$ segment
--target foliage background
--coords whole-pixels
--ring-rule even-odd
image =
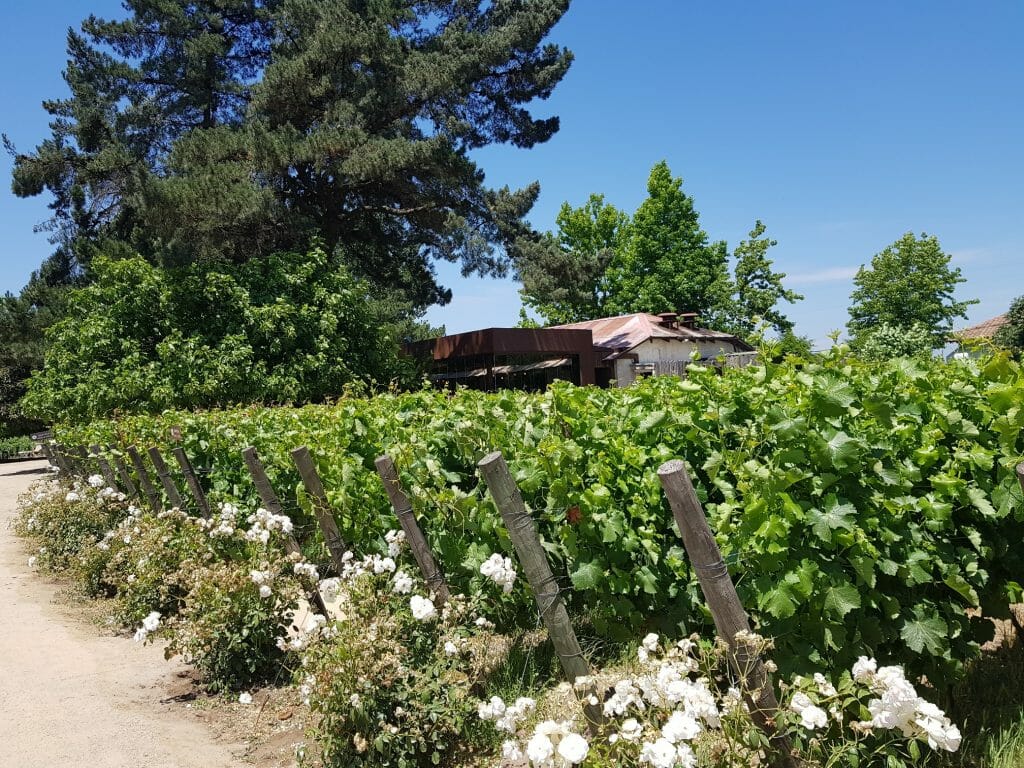
[[[59,439],[71,444],[167,445],[170,427],[182,428],[183,446],[207,475],[214,496],[255,498],[239,457],[240,449],[252,443],[263,458],[277,490],[309,509],[287,451],[300,444],[311,446],[346,541],[377,548],[393,517],[372,462],[382,452],[391,454],[449,578],[462,589],[489,552],[510,550],[507,536],[476,472],[476,461],[495,448],[503,451],[539,524],[556,572],[571,592],[572,609],[599,635],[621,639],[651,625],[686,632],[711,626],[655,474],[662,461],[685,457],[745,606],[780,647],[780,664],[847,667],[861,653],[902,662],[915,674],[954,675],[992,632],[990,622],[970,617],[967,609],[978,606],[986,616],[1005,615],[1008,600],[1020,598],[1024,504],[1012,467],[1024,457],[1024,379],[1019,365],[1003,356],[953,365],[931,360],[862,363],[839,346],[817,363],[794,360],[725,372],[693,368],[687,381],[660,377],[620,391],[558,385],[542,395],[422,392],[365,399],[347,396],[333,406],[164,413],[59,429]],[[528,601],[518,605],[522,622],[536,621]]]
[[[321,248],[304,253],[278,253],[236,265],[193,265],[161,269],[140,258],[115,259],[97,258],[93,263],[95,281],[68,296],[68,315],[48,331],[47,365],[31,378],[22,407],[42,420],[86,420],[117,411],[143,412],[175,407],[207,407],[254,402],[284,403],[317,401],[338,394],[349,384],[404,380],[412,375],[411,363],[399,360],[395,305],[377,299],[368,283],[354,278],[346,268],[333,263]]]

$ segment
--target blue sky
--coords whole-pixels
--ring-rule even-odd
[[[559,114],[563,128],[549,143],[528,151],[498,146],[476,153],[490,184],[520,186],[539,179],[543,193],[530,218],[536,228],[551,229],[561,201],[580,204],[594,191],[631,213],[642,200],[650,166],[664,158],[694,198],[708,235],[735,245],[760,217],[779,244],[772,255],[791,286],[807,297],[789,311],[799,331],[821,343],[830,330],[844,326],[853,271],[906,231],[935,233],[968,280],[958,295],[982,300],[969,314],[972,322],[1003,312],[1013,297],[1024,293],[1021,267],[1024,262],[1024,62],[1018,38],[1024,25],[1024,2],[775,3],[577,0],[551,37],[575,51],[576,62],[551,99],[538,105],[537,114]],[[0,128],[25,150],[45,137],[47,120],[39,101],[63,94],[64,31],[90,13],[119,15],[119,4],[110,0],[39,0],[8,4],[0,46]],[[515,324],[521,304],[513,282],[459,277],[457,267],[442,265],[438,272],[456,296],[450,306],[431,309],[427,318],[454,331]],[[14,199],[5,181],[0,192],[0,289],[17,291],[51,247],[32,225],[46,217],[45,201]],[[4,156],[0,172],[9,179],[10,160]]]

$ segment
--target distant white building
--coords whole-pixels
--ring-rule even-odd
[[[682,375],[693,360],[712,361],[724,356],[725,365],[738,366],[752,363],[757,354],[750,345],[733,335],[697,326],[697,315],[693,313],[678,314],[668,312],[659,314],[636,313],[556,326],[556,329],[591,330],[599,379],[603,373],[620,386],[628,386],[639,377],[657,375]],[[610,383],[598,381],[599,386]]]
[[[985,341],[992,342],[995,335],[1007,322],[1007,314],[1002,314],[984,321],[976,325],[955,332],[950,336],[950,341],[957,344],[956,348],[947,355],[947,359],[953,359],[977,357],[985,353]]]

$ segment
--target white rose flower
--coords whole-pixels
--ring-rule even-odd
[[[674,744],[683,741],[688,741],[696,737],[701,732],[702,728],[698,721],[690,714],[678,711],[674,711],[661,730],[662,736]]]
[[[404,571],[397,571],[392,579],[392,589],[397,594],[407,594],[411,592],[413,588],[413,580],[411,576]]]
[[[580,735],[575,733],[568,733],[559,741],[557,749],[558,755],[571,764],[578,764],[584,760],[589,750],[589,745],[586,739]]]
[[[239,704],[248,705],[252,704],[253,699],[250,693],[244,692],[239,695],[238,700]]]
[[[643,727],[636,718],[628,718],[620,725],[619,736],[623,739],[632,742],[638,740],[642,735],[643,731]]]
[[[864,656],[860,656],[851,669],[854,680],[861,682],[867,681],[873,678],[878,669],[876,659]]]
[[[429,598],[425,598],[418,595],[413,595],[410,600],[410,609],[414,618],[420,621],[429,621],[437,618],[437,612],[433,602]]]
[[[541,733],[535,733],[528,741],[526,747],[526,755],[533,764],[538,765],[542,764],[551,759],[554,754],[554,746],[549,738],[545,735]]]
[[[641,750],[639,758],[639,762],[644,763],[648,763],[655,768],[673,768],[676,762],[677,756],[677,750],[675,746],[665,738],[660,738],[654,742],[644,742],[641,746]]]
[[[800,712],[802,726],[810,730],[814,730],[827,727],[828,723],[826,711],[815,705],[809,705]]]

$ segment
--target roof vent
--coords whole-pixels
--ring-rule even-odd
[[[674,312],[664,312],[658,314],[660,321],[660,325],[667,328],[676,328],[678,314]]]
[[[698,314],[694,312],[689,312],[687,313],[682,313],[679,317],[679,323],[682,327],[691,329],[696,328],[697,318],[698,320]]]

